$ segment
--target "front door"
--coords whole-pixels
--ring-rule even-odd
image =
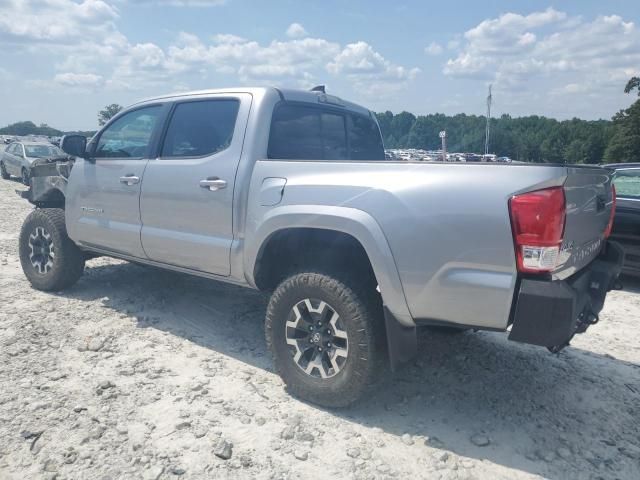
[[[152,145],[154,134],[160,122],[163,108],[160,104],[136,109],[122,114],[108,125],[89,146],[89,160],[78,160],[72,169],[67,196],[67,230],[71,238],[79,244],[140,258],[145,258],[140,239],[141,223],[139,205],[141,186]]]
[[[173,108],[159,152],[159,158],[150,161],[147,166],[141,194],[142,246],[150,259],[167,264],[225,276],[230,275],[230,251],[233,239],[232,213],[235,177],[242,151],[244,136],[252,98],[249,94],[221,94],[177,102]]]

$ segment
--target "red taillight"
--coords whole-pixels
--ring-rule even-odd
[[[614,221],[616,206],[616,189],[614,184],[612,182],[612,206],[609,221],[605,230],[604,234],[604,238],[607,239],[610,235],[612,231]]]
[[[517,261],[517,267],[520,272],[532,273],[549,272],[556,268],[563,237],[566,211],[564,191],[562,187],[553,187],[515,196],[510,199],[509,204]]]

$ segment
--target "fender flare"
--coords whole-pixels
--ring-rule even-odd
[[[313,205],[288,205],[270,209],[250,230],[245,238],[245,246],[244,267],[245,277],[249,284],[255,287],[254,269],[258,258],[271,236],[280,230],[296,228],[312,228],[338,231],[352,236],[362,245],[368,257],[377,280],[385,307],[402,327],[416,328],[410,313],[394,258],[386,238],[381,228],[372,216],[361,210],[348,207]]]

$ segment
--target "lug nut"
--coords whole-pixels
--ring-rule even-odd
[[[309,329],[311,331],[313,331],[314,328],[312,327],[314,326],[310,326]]]
[[[329,349],[331,346],[331,342],[327,342],[327,345],[326,345]]]
[[[320,351],[322,351],[322,347],[318,347],[318,351],[322,352]]]
[[[329,335],[331,334],[331,330],[327,329],[326,334]]]

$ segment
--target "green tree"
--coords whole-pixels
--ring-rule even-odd
[[[98,122],[100,126],[104,125],[113,117],[123,109],[122,105],[116,104],[112,104],[105,106],[105,108],[98,113]]]
[[[606,148],[604,155],[604,160],[608,163],[640,161],[640,100],[636,100],[629,108],[619,111],[613,118],[613,133]],[[624,89],[625,93],[631,93],[634,89],[638,89],[638,95],[640,96],[640,77],[632,77],[627,83]]]
[[[625,93],[630,93],[634,89],[638,89],[638,96],[640,96],[640,77],[635,77],[634,75],[627,83],[624,90]]]

